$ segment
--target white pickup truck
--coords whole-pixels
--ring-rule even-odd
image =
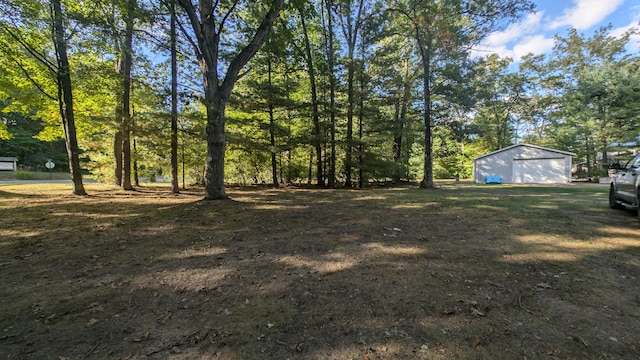
[[[624,207],[633,210],[638,210],[640,206],[640,154],[638,154],[623,166],[615,164],[610,167],[618,171],[612,178],[609,195],[609,206],[612,208],[620,208]],[[640,222],[640,211],[638,211],[638,218]]]

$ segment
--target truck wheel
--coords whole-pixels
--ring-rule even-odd
[[[610,186],[609,197],[609,207],[612,209],[617,209],[621,208],[621,206],[615,198],[615,194],[614,187],[612,186]]]

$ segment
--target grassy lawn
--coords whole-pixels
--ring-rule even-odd
[[[90,197],[70,197],[71,184],[0,185],[0,358],[16,359],[636,359],[640,356],[640,228],[635,213],[608,209],[606,185],[584,184],[551,187],[494,185],[442,182],[432,191],[406,187],[359,190],[270,189],[227,189],[232,201],[204,202],[199,188],[171,196],[166,185],[145,186],[132,193],[97,184],[86,184]]]

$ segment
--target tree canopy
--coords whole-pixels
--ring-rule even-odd
[[[616,38],[609,25],[587,36],[571,28],[566,37],[556,36],[554,49],[547,55],[528,55],[515,67],[512,59],[490,54],[478,59],[470,52],[483,38],[535,10],[530,1],[330,0],[209,1],[169,0],[158,3],[141,0],[64,0],[48,2],[1,0],[0,9],[0,91],[0,156],[19,156],[22,168],[36,168],[44,150],[60,152],[60,139],[65,139],[68,156],[62,168],[120,184],[124,189],[132,189],[131,180],[170,176],[176,193],[179,181],[205,185],[207,199],[225,199],[225,183],[314,184],[321,186],[362,187],[373,181],[416,182],[428,189],[436,177],[470,177],[473,157],[521,142],[550,146],[578,153],[577,162],[586,162],[589,177],[605,170],[612,144],[634,140],[640,133],[638,117],[640,104],[640,58],[625,49],[635,28]],[[65,48],[68,70],[62,62]]]

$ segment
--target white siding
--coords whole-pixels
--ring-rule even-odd
[[[568,182],[564,171],[565,165],[565,158],[557,158],[555,159],[537,159],[515,160],[513,168],[513,183],[563,183]]]
[[[511,177],[512,171],[512,158],[509,158],[509,153],[498,153],[491,156],[476,160],[475,165],[475,173],[476,175],[474,180],[478,183],[483,183],[486,177],[491,176],[500,176],[503,182],[508,182]]]
[[[572,153],[523,144],[519,144],[485,155],[474,160],[474,181],[482,184],[487,176],[500,176],[503,183],[560,183],[569,182],[571,178],[571,159]]]

